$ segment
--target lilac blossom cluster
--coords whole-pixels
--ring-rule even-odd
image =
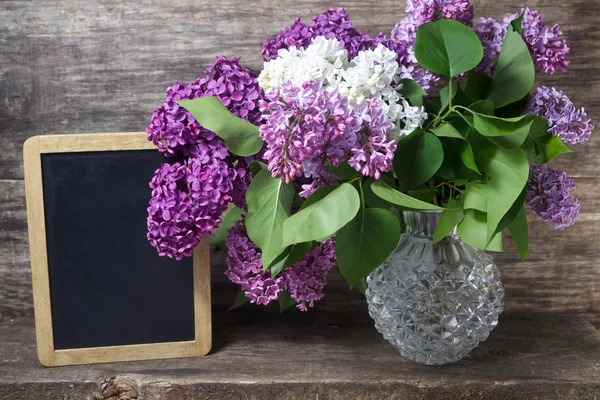
[[[312,22],[308,24],[304,23],[297,17],[293,25],[287,28],[273,39],[267,39],[264,43],[262,53],[263,59],[266,61],[277,58],[279,49],[287,49],[293,46],[299,49],[303,49],[309,46],[314,38],[322,36],[328,39],[336,38],[348,52],[350,59],[357,55],[359,51],[376,47],[377,44],[387,40],[381,35],[373,38],[353,28],[349,17],[343,8],[335,9],[331,8],[313,18]]]
[[[357,143],[351,150],[352,155],[347,163],[356,170],[361,172],[364,176],[372,176],[377,180],[381,178],[381,173],[390,171],[392,168],[392,162],[397,145],[395,141],[389,139],[392,125],[387,119],[385,115],[385,111],[380,107],[380,102],[376,99],[372,99],[359,110],[359,114],[364,122],[363,128],[358,133]]]
[[[528,187],[526,202],[536,214],[545,221],[551,223],[557,229],[563,229],[572,225],[580,218],[580,203],[571,193],[575,188],[575,184],[571,178],[567,177],[566,173],[558,169],[554,169],[546,165],[537,165],[535,164],[530,166],[530,172],[527,189]]]
[[[547,87],[539,87],[530,99],[527,107],[525,113],[533,114],[547,119],[549,127],[549,132],[558,137],[565,143],[572,144],[578,144],[588,141],[595,126],[594,121],[588,118],[584,108],[577,109],[567,96],[561,91]]]
[[[226,240],[228,252],[228,256],[226,260],[227,269],[225,273],[230,280],[239,285],[251,302],[260,305],[266,305],[279,298],[282,293],[287,290],[293,300],[297,303],[296,307],[302,311],[307,311],[308,307],[313,307],[315,302],[323,297],[322,291],[327,282],[327,274],[335,264],[335,254],[333,238],[321,243],[295,264],[283,270],[279,276],[273,278],[270,271],[263,271],[262,260],[260,250],[248,239],[243,220],[238,222],[230,230]]]
[[[197,123],[188,111],[177,104],[177,100],[188,100],[206,96],[216,96],[234,114],[254,124],[258,124],[262,117],[257,104],[263,97],[255,74],[239,65],[239,58],[229,61],[224,57],[217,57],[212,67],[204,71],[208,76],[198,78],[195,82],[186,86],[178,82],[168,89],[164,105],[155,110],[150,124],[146,131],[150,140],[155,143],[160,151],[170,156],[183,157],[183,161],[172,164],[163,164],[156,172],[150,184],[152,191],[148,212],[147,224],[148,230],[147,237],[151,245],[157,248],[159,255],[179,259],[192,254],[194,248],[204,236],[208,235],[221,223],[221,215],[231,202],[243,208],[245,193],[251,178],[242,161],[237,168],[233,166],[232,157],[226,149],[224,141]]]
[[[566,58],[570,51],[564,39],[561,38],[562,32],[558,24],[551,27],[544,24],[538,11],[525,8],[513,15],[506,18],[500,23],[490,18],[481,18],[475,27],[475,31],[481,40],[484,47],[484,57],[477,70],[492,73],[497,61],[509,24],[523,14],[523,38],[527,44],[532,56],[536,68],[544,73],[553,74],[559,69],[566,72],[570,63]]]
[[[407,55],[406,61],[402,66],[402,78],[406,78],[414,80],[426,91],[430,89],[439,79],[434,75],[420,67],[417,62],[414,52],[414,46],[416,39],[416,33],[419,27],[426,23],[441,19],[453,19],[472,27],[473,15],[473,8],[468,0],[408,0],[406,10],[407,16],[397,23],[392,30],[390,38],[393,41],[399,43],[406,48]]]
[[[441,19],[451,19],[456,20],[468,26],[472,26],[473,20],[473,8],[468,0],[408,0],[406,10],[407,16],[396,24],[392,31],[391,39],[405,43],[412,50],[416,39],[416,32],[421,25]]]
[[[172,156],[188,156],[196,153],[200,145],[214,146],[223,141],[213,133],[201,127],[188,111],[179,105],[177,101],[194,99],[206,96],[215,96],[235,115],[256,125],[260,123],[261,115],[258,109],[258,103],[262,98],[262,92],[257,82],[257,75],[248,69],[241,67],[239,63],[239,57],[232,60],[220,56],[215,59],[213,66],[204,71],[206,76],[200,77],[193,83],[189,85],[184,85],[178,82],[168,88],[164,104],[155,110],[146,131],[149,140],[155,144],[160,151]]]
[[[397,54],[397,63],[402,67],[399,73],[400,78],[412,79],[419,83],[424,90],[430,89],[437,79],[429,72],[419,67],[414,56],[410,56],[409,49],[415,43],[399,40],[393,37],[388,38],[380,32],[375,38],[353,28],[348,16],[344,9],[339,9],[329,9],[313,18],[311,24],[305,24],[298,17],[291,26],[287,28],[273,39],[267,39],[264,43],[262,54],[264,60],[268,61],[278,57],[280,49],[288,49],[292,47],[299,49],[306,49],[315,38],[322,36],[328,39],[337,39],[348,52],[348,57],[350,61],[362,51],[375,49],[380,43]],[[445,14],[453,7],[445,7]]]
[[[268,162],[268,167],[274,177],[279,175],[285,183],[298,179],[307,178],[313,182],[304,186],[300,196],[307,197],[330,179],[324,168],[328,165],[337,166],[349,156],[348,164],[364,175],[379,179],[382,173],[392,170],[393,154],[396,148],[396,141],[390,138],[393,126],[386,117],[381,100],[373,98],[357,110],[349,105],[347,97],[340,94],[337,89],[323,87],[322,81],[309,81],[299,86],[287,82],[283,84],[281,91],[271,90],[267,97],[268,101],[261,103],[261,110],[264,114],[265,122],[260,128],[260,135],[268,147],[264,155]]]
[[[274,89],[267,94],[268,101],[261,102],[261,110],[265,115],[265,123],[259,127],[261,137],[268,147],[264,155],[268,162],[268,167],[274,177],[279,176],[287,183],[303,176],[317,178],[322,174],[326,164],[338,165],[356,142],[356,133],[360,128],[360,120],[356,112],[348,104],[347,98],[334,89],[324,89],[321,81],[309,81],[297,87],[288,82],[284,83],[281,91]]]
[[[148,208],[147,229],[147,237],[151,245],[157,249],[160,256],[167,256],[178,260],[193,253],[193,249],[205,235],[209,235],[221,222],[221,214],[226,210],[229,203],[235,200],[242,202],[249,176],[244,168],[234,169],[216,155],[223,149],[210,150],[205,145],[198,156],[193,156],[181,163],[163,164],[156,172],[150,183],[152,194]]]
[[[506,32],[507,26],[498,22],[492,18],[481,18],[475,27],[475,32],[478,36],[483,46],[484,53],[482,60],[476,69],[478,71],[491,73],[498,60],[507,31]]]

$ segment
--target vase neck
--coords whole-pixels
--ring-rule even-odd
[[[439,222],[442,212],[432,211],[425,212],[405,211],[403,213],[406,226],[406,230],[407,234],[429,236],[433,237],[435,230]]]

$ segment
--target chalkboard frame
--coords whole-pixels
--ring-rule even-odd
[[[45,367],[110,362],[201,356],[209,352],[212,344],[210,284],[210,260],[208,239],[203,240],[194,251],[193,260],[195,340],[189,341],[127,345],[57,350],[54,347],[49,274],[47,251],[42,168],[41,162],[42,154],[82,152],[100,152],[155,149],[154,145],[147,140],[145,133],[128,133],[76,134],[34,136],[26,141],[23,148],[29,240],[37,350],[39,360]]]

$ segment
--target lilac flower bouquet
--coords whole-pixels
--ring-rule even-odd
[[[180,259],[189,255],[203,237],[213,234],[212,244],[227,246],[227,277],[240,287],[243,298],[262,306],[278,300],[283,308],[295,306],[304,312],[322,297],[328,274],[335,266],[351,287],[362,288],[364,279],[396,249],[403,227],[402,210],[438,210],[443,213],[435,234],[436,241],[455,230],[466,244],[489,251],[502,251],[502,230],[509,229],[523,259],[528,250],[527,208],[560,230],[578,220],[580,203],[573,195],[574,183],[564,172],[545,165],[556,156],[572,151],[566,145],[587,142],[595,124],[560,91],[549,87],[533,88],[536,71],[548,74],[567,70],[569,50],[558,26],[545,25],[537,11],[524,8],[500,22],[486,17],[474,23],[473,8],[467,0],[408,0],[407,16],[395,25],[390,35],[369,36],[355,29],[343,9],[329,9],[307,23],[298,19],[275,38],[266,40],[262,51],[265,66],[258,74],[240,65],[238,58],[217,57],[213,66],[189,86],[177,83],[168,88],[164,104],[153,113],[147,136],[170,160],[158,169],[150,184],[153,193],[148,210],[148,240],[160,255]]]

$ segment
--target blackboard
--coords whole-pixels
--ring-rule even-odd
[[[146,239],[146,211],[151,191],[148,184],[154,172],[165,160],[163,155],[148,145],[142,134],[105,134],[101,135],[70,135],[37,137],[25,145],[25,159],[28,212],[30,219],[30,242],[34,280],[34,302],[39,355],[43,364],[51,365],[131,359],[174,357],[199,354],[199,350],[207,352],[210,344],[200,345],[197,340],[205,341],[210,312],[204,303],[208,296],[207,272],[197,272],[208,269],[208,256],[205,244],[192,257],[179,261],[159,256]],[[72,351],[77,357],[62,357]],[[116,358],[106,355],[106,351],[115,353]],[[39,214],[43,214],[43,224],[39,224]],[[122,150],[114,141],[124,144]],[[127,357],[127,349],[134,351]],[[53,353],[49,361],[46,353]]]

